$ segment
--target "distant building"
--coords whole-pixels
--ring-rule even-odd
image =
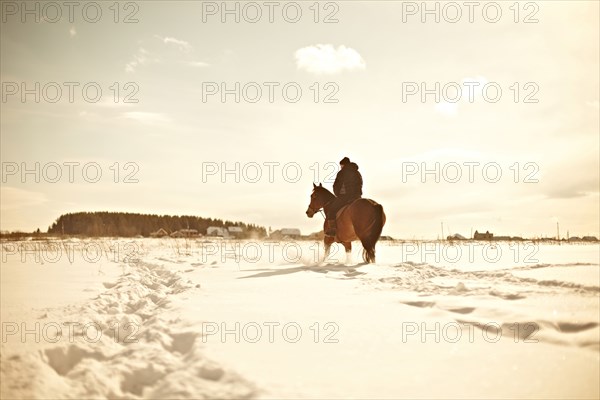
[[[293,228],[282,228],[284,229],[274,231],[271,233],[270,238],[275,239],[300,239],[301,237],[301,232],[299,229]]]
[[[282,234],[288,236],[301,236],[301,232],[299,229],[293,228],[284,228],[280,230]]]
[[[243,228],[235,226],[231,226],[233,227],[228,227],[227,232],[228,230],[229,235],[234,237],[238,237],[242,236],[243,232]]]
[[[495,236],[491,239],[495,240],[500,241],[508,241],[512,240],[510,236]]]
[[[597,242],[598,240],[598,238],[594,236],[585,236],[581,237],[573,236],[566,239],[570,242]]]
[[[580,240],[585,241],[598,241],[598,239],[594,236],[585,236]]]
[[[325,237],[323,229],[322,231],[310,233],[307,237],[307,239],[312,240],[321,240]]]
[[[181,230],[174,232],[169,236],[179,238],[184,237],[193,237],[198,236],[198,231],[195,229],[181,229]]]
[[[454,240],[468,240],[465,237],[457,233],[453,234],[455,235],[451,235],[447,237],[447,240],[451,241]]]
[[[165,229],[161,228],[155,232],[151,233],[150,236],[153,237],[160,237],[169,236],[168,232]]]
[[[213,226],[207,228],[207,236],[229,237],[229,232],[226,228],[222,227],[217,227]]]
[[[475,240],[492,240],[493,236],[493,233],[491,233],[488,231],[485,232],[487,233],[480,233],[477,231],[475,231],[473,238]]]

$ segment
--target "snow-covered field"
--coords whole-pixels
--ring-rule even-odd
[[[600,257],[598,245],[469,244],[379,242],[377,264],[362,265],[359,243],[347,261],[341,247],[322,264],[322,245],[312,242],[245,242],[193,239],[91,239],[87,240],[2,242],[1,291],[2,348],[1,355],[1,394],[3,398],[598,398],[600,394]]]

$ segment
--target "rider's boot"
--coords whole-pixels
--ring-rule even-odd
[[[326,220],[325,232],[324,232],[326,236],[328,236],[335,237],[336,233],[336,220],[334,219],[330,219]]]

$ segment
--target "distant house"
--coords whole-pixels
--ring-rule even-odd
[[[487,233],[480,233],[477,231],[475,231],[473,238],[475,240],[492,240],[493,238],[493,233],[491,233],[488,231],[485,232]]]
[[[155,232],[151,233],[150,236],[153,237],[160,237],[169,236],[168,232],[165,229],[161,228]]]
[[[207,236],[228,237],[229,237],[229,232],[226,228],[222,227],[217,227],[213,226],[207,228]]]
[[[579,241],[582,239],[576,236],[572,236],[574,237],[570,237],[568,240],[568,241],[573,242]]]
[[[468,240],[465,237],[457,233],[453,234],[455,235],[451,235],[447,237],[447,240],[451,241],[454,240]]]
[[[598,239],[594,236],[583,236],[581,240],[584,241],[598,241]]]
[[[307,236],[307,239],[312,240],[322,240],[324,237],[324,232],[322,229],[321,231],[312,233]]]
[[[299,229],[293,228],[285,228],[281,229],[281,234],[282,234],[284,238],[299,239],[301,236],[301,232]]]
[[[240,237],[243,233],[243,229],[241,227],[233,226],[232,227],[228,227],[228,229],[227,229],[230,236],[236,237]]]
[[[180,230],[175,232],[170,235],[172,237],[178,238],[187,237],[193,237],[198,236],[198,231],[195,229],[182,229]]]
[[[494,238],[493,236],[493,240],[500,241],[508,241],[512,240],[510,236],[495,236]]]
[[[300,239],[301,237],[301,232],[299,229],[293,228],[282,228],[284,229],[274,231],[271,233],[270,238],[275,239]]]

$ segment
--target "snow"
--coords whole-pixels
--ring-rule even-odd
[[[56,251],[70,247],[59,241],[31,245],[24,259],[25,242],[2,242],[1,290],[2,300],[1,394],[3,398],[517,398],[598,398],[600,381],[600,257],[597,245],[537,245],[513,243],[463,243],[451,248],[447,243],[380,242],[377,246],[377,264],[364,265],[360,257],[361,247],[357,242],[348,260],[339,246],[327,261],[321,262],[323,247],[317,242],[258,242],[192,239],[125,239],[81,240],[72,253]],[[88,250],[101,249],[98,256]]]

